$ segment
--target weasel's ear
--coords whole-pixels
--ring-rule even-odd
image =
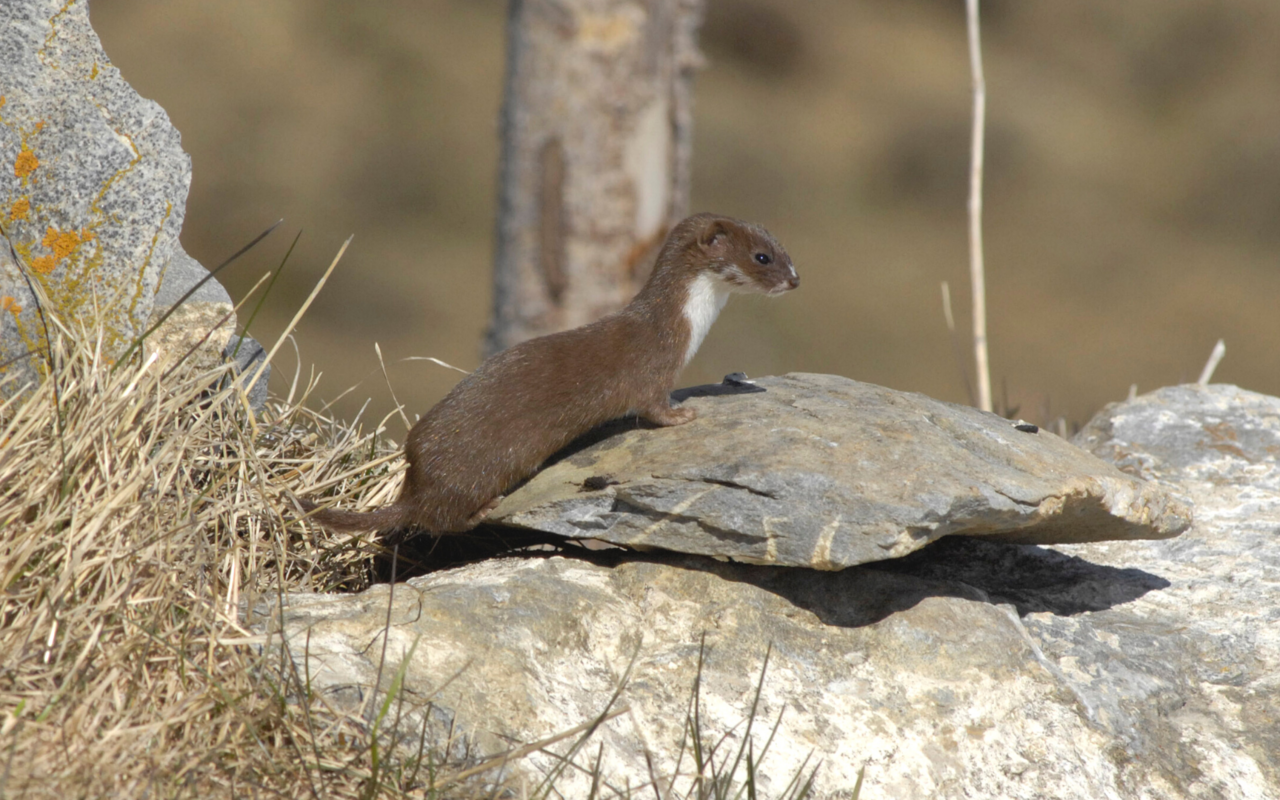
[[[719,246],[723,246],[730,233],[729,227],[725,220],[721,219],[713,219],[706,224],[699,236],[699,243],[705,249],[710,249]]]

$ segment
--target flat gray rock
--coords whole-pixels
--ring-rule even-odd
[[[3,221],[0,266],[0,302],[5,320],[0,328],[0,363],[42,347],[45,335],[27,279],[44,295],[45,312],[69,321],[101,313],[107,325],[108,348],[117,353],[132,342],[149,318],[161,273],[176,249],[191,178],[190,160],[181,148],[179,135],[160,106],[139,96],[111,64],[89,22],[85,0],[5,0],[0,3],[0,217]],[[8,366],[32,377],[36,359],[26,358]]]
[[[503,501],[490,518],[492,522],[637,548],[655,548],[725,558],[740,562],[834,570],[858,564],[903,556],[947,535],[960,534],[1008,542],[1040,544],[1172,537],[1189,527],[1190,509],[1170,491],[1127,474],[1046,431],[1025,431],[995,414],[829,375],[794,374],[756,381],[759,388],[699,387],[684,402],[699,410],[697,421],[666,429],[625,429],[545,469]]]

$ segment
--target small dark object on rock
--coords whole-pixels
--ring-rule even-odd
[[[581,491],[600,491],[611,485],[618,485],[617,481],[606,475],[599,475],[597,476],[592,476],[583,481]]]
[[[1038,433],[1039,427],[1034,424],[1020,421],[1014,425],[1015,429],[1019,431],[1033,434]]]
[[[671,394],[671,399],[676,402],[682,402],[693,397],[707,397],[766,392],[765,388],[748,379],[745,373],[735,372],[725,376],[720,384],[707,384],[675,390]]]

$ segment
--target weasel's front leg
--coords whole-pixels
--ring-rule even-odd
[[[639,417],[659,426],[673,426],[688,423],[697,417],[697,413],[694,409],[686,407],[672,407],[665,396],[661,401],[639,411]]]

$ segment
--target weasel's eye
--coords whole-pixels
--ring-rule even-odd
[[[767,265],[771,263],[773,259],[767,253],[759,252],[753,256],[756,262],[762,265]]]

